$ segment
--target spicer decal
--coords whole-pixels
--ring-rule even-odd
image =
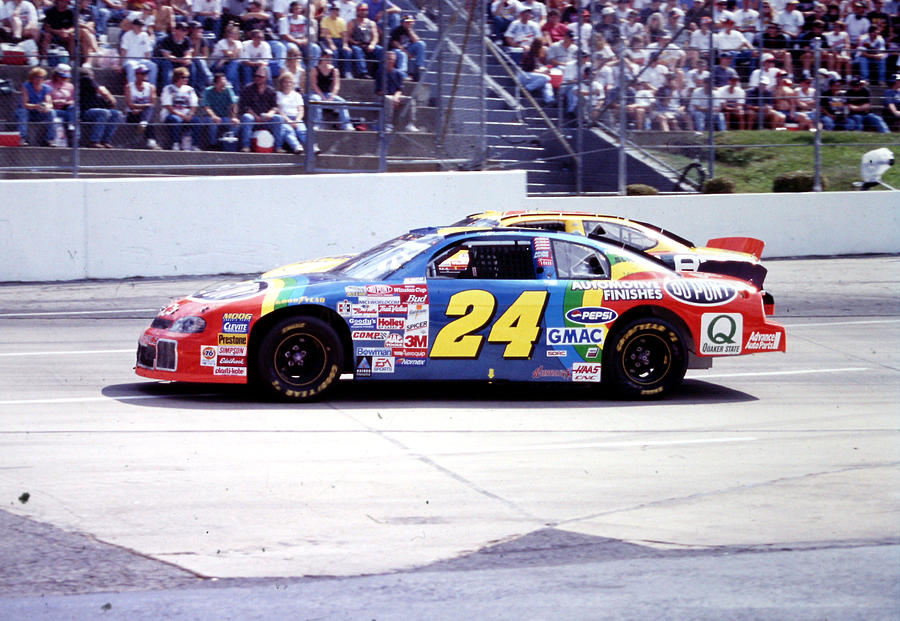
[[[572,322],[585,325],[602,324],[610,323],[616,319],[618,315],[614,310],[601,307],[579,307],[568,311],[565,315],[566,319]]]
[[[603,328],[547,328],[546,341],[547,345],[602,345],[604,341],[605,331]]]
[[[714,306],[728,303],[737,296],[737,289],[729,283],[703,279],[691,280],[671,280],[665,284],[665,291],[673,297],[688,304],[700,306]]]
[[[738,313],[703,313],[701,320],[701,354],[710,355],[737,355],[741,353],[741,343],[743,332],[743,316]]]

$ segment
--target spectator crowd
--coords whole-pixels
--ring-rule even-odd
[[[519,83],[545,104],[559,104],[571,118],[580,110],[586,117],[616,123],[623,103],[629,127],[640,130],[705,130],[711,122],[714,130],[771,128],[900,131],[900,71],[896,65],[900,51],[900,20],[897,0],[714,0],[704,3],[689,0],[611,0],[573,3],[566,0],[495,0],[489,9],[492,34],[517,66]],[[880,100],[873,101],[872,85],[882,90]],[[817,90],[821,119],[816,119]]]
[[[389,116],[385,130],[393,131],[392,119],[401,119],[403,131],[416,131],[414,101],[403,94],[404,81],[419,81],[425,63],[426,45],[416,33],[415,17],[382,0],[216,0],[8,0],[0,5],[0,39],[5,43],[4,54],[13,49],[29,56],[32,67],[24,84],[16,113],[21,140],[28,144],[30,123],[46,128],[35,141],[44,146],[65,146],[76,120],[72,64],[78,58],[80,120],[87,124],[88,146],[110,149],[118,123],[135,123],[147,148],[160,149],[154,118],[157,114],[173,150],[198,150],[202,144],[211,149],[229,145],[249,152],[254,131],[269,131],[276,151],[304,152],[307,136],[306,123],[321,124],[323,108],[334,112],[341,130],[354,130],[345,100],[340,94],[341,79],[371,79],[376,95],[383,97]],[[95,77],[94,68],[114,68],[120,73],[124,92],[124,110]],[[307,102],[319,103],[306,116]]]
[[[38,144],[64,146],[75,115],[72,63],[78,62],[80,121],[87,123],[89,146],[108,148],[119,123],[135,123],[147,148],[159,148],[160,121],[171,149],[220,148],[227,143],[247,152],[255,131],[269,131],[276,150],[303,151],[307,146],[307,124],[321,125],[323,107],[334,112],[340,130],[355,129],[341,90],[341,79],[368,79],[389,112],[386,129],[415,130],[415,102],[403,94],[403,82],[421,80],[427,48],[416,31],[416,19],[386,0],[59,0],[7,0],[0,8],[0,40],[32,53],[35,63],[22,87],[17,116],[23,141],[28,138],[28,124],[44,124]],[[618,119],[622,104],[629,126],[639,130],[715,130],[770,128],[900,131],[900,23],[897,0],[605,0],[495,0],[486,8],[492,36],[516,64],[519,83],[547,105],[560,104],[569,116],[581,111],[595,121]],[[116,68],[124,85],[124,107],[96,80],[93,68]],[[881,89],[880,101],[873,101],[872,85]]]

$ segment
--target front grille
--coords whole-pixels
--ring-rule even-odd
[[[156,368],[166,370],[176,371],[177,363],[177,355],[176,342],[168,340],[160,340],[157,344]]]
[[[162,329],[167,329],[173,324],[173,320],[168,318],[156,317],[151,324],[151,328]]]
[[[150,345],[139,344],[137,352],[137,365],[141,367],[153,369],[156,355],[156,349],[154,346]]]

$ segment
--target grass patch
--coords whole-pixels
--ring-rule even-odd
[[[715,176],[731,178],[735,183],[737,193],[771,192],[774,179],[778,174],[801,170],[814,171],[814,134],[810,132],[766,131],[732,131],[715,134],[716,153]],[[821,159],[823,176],[827,181],[826,191],[854,191],[852,183],[860,180],[860,164],[863,154],[875,148],[889,147],[900,160],[900,137],[896,134],[877,134],[865,132],[827,132],[822,135]],[[679,153],[677,149],[655,149],[648,147],[654,154],[679,170],[683,169],[687,160],[685,150]],[[691,145],[684,145],[696,160],[706,167],[707,157],[705,148],[706,136],[693,135],[690,140]],[[894,187],[900,187],[900,164],[895,164],[883,177],[884,182]],[[667,145],[674,146],[671,140]]]

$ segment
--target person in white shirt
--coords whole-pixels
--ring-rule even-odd
[[[628,11],[627,20],[620,24],[620,30],[621,36],[624,41],[631,41],[633,37],[639,35],[644,36],[646,33],[645,26],[639,20],[639,12],[633,9]]]
[[[502,38],[509,27],[517,18],[521,7],[516,0],[495,0],[491,6],[491,11],[492,33],[495,38]],[[374,18],[377,22],[377,17]]]
[[[745,101],[746,97],[744,89],[740,88],[739,79],[736,75],[730,78],[729,83],[719,88],[714,91],[714,107],[716,111],[717,123],[719,131],[726,131],[734,124],[738,130],[746,129]]]
[[[546,64],[551,68],[564,66],[569,62],[577,59],[578,48],[574,40],[573,34],[571,30],[567,30],[564,34],[563,39],[552,44],[548,47],[546,57]]]
[[[539,26],[543,26],[547,19],[547,8],[545,4],[536,0],[521,0],[519,4],[520,8],[530,8],[532,11],[532,18]]]
[[[707,124],[707,120],[710,119],[710,98],[713,92],[709,90],[709,73],[705,71],[698,74],[695,81],[696,85],[692,88],[688,104],[688,112],[692,119],[695,131],[705,131]]]
[[[825,32],[824,37],[831,52],[828,62],[828,69],[836,71],[841,75],[846,76],[850,74],[852,45],[848,33],[846,32],[844,22],[839,20],[832,23],[832,30]]]
[[[871,74],[877,72],[879,84],[886,84],[886,61],[887,57],[885,39],[880,35],[877,26],[871,26],[868,33],[860,37],[856,47],[857,53],[854,63],[859,74],[864,80],[869,81]]]
[[[759,31],[760,25],[759,19],[760,15],[758,11],[753,8],[757,0],[744,0],[743,7],[733,12],[733,16],[735,21],[735,28],[743,34],[747,40],[752,41]]]
[[[225,27],[225,36],[216,43],[210,55],[211,68],[213,72],[221,72],[225,74],[228,81],[234,88],[241,88],[241,81],[239,70],[243,47],[240,38],[241,32],[239,26],[232,22]]]
[[[723,26],[726,19],[734,19],[733,13],[727,10],[727,0],[716,0],[713,9],[712,19],[717,28]]]
[[[355,0],[335,0],[339,10],[339,17],[343,19],[348,25],[356,16],[356,8],[358,4]]]
[[[195,122],[195,116],[199,101],[196,91],[188,84],[190,73],[186,67],[177,67],[173,72],[172,83],[164,87],[160,99],[162,109],[161,114],[162,120],[165,124],[170,125],[170,136],[172,140],[172,150],[199,150],[198,145],[199,132],[201,125]],[[186,123],[190,128],[190,143],[184,133]]]
[[[540,26],[532,18],[532,9],[525,7],[520,9],[519,18],[510,25],[504,34],[505,42],[509,49],[510,54],[512,55],[517,63],[526,50],[530,47],[532,41],[536,38],[541,38]]]
[[[849,36],[852,46],[856,46],[860,37],[868,33],[871,24],[865,13],[867,7],[863,2],[857,1],[853,3],[853,12],[845,17],[846,30]]]
[[[678,46],[671,42],[671,37],[668,33],[661,36],[658,42],[652,43],[648,46],[648,52],[652,55],[659,52],[659,56],[662,63],[671,70],[679,69],[683,65],[686,55],[684,51]]]
[[[243,42],[240,65],[240,72],[242,84],[249,84],[252,80],[257,68],[262,67],[268,68],[269,63],[273,58],[272,52],[268,42],[266,42],[262,31],[258,29],[254,29],[251,33],[251,39]]]
[[[797,39],[801,35],[801,30],[805,22],[805,19],[802,12],[796,9],[798,4],[797,0],[789,0],[786,4],[785,10],[778,14],[776,21],[781,27],[782,32],[787,35],[793,40]]]
[[[13,40],[30,39],[37,41],[40,33],[40,25],[36,8],[29,0],[10,0],[0,7],[0,29],[9,33]]]
[[[131,29],[121,35],[119,43],[119,47],[121,62],[121,68],[125,71],[127,83],[135,83],[135,70],[139,67],[145,67],[148,71],[148,81],[155,86],[158,72],[158,66],[151,59],[154,43],[152,36],[144,30],[144,25],[142,19],[133,19],[131,23]]]
[[[221,29],[222,25],[221,20],[222,11],[221,0],[192,0],[192,16],[194,20],[199,21],[205,31],[215,33],[217,37],[221,37]]]
[[[762,78],[765,77],[768,84],[774,84],[778,75],[781,70],[775,65],[775,57],[770,53],[764,53],[761,58],[762,67],[756,69],[752,72],[748,81],[748,86],[752,88],[757,86]]]
[[[303,120],[304,114],[303,96],[295,89],[294,77],[289,73],[283,73],[277,78],[278,88],[276,96],[278,112],[284,120],[279,135],[275,137],[275,150],[280,152],[285,142],[293,153],[298,154],[302,153],[307,141],[307,130]]]
[[[722,29],[713,36],[713,44],[716,49],[720,51],[729,51],[750,50],[752,46],[743,34],[738,30],[734,28],[735,24],[734,19],[728,16],[724,20]]]

